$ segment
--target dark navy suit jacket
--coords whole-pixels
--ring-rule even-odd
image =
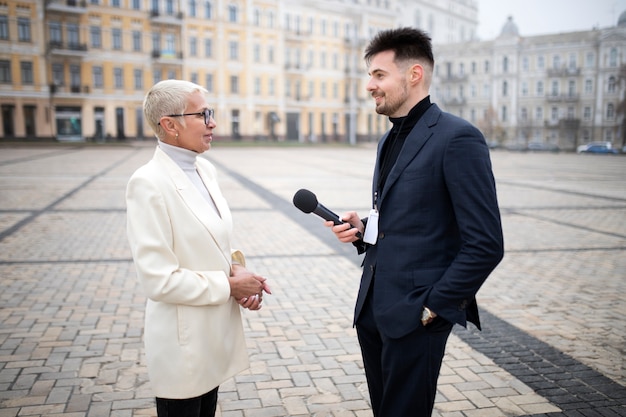
[[[373,309],[378,326],[388,337],[399,338],[421,327],[421,313],[425,305],[448,321],[465,326],[468,320],[480,328],[475,295],[488,276],[503,257],[503,240],[500,216],[488,147],[482,134],[467,121],[442,111],[434,103],[420,119],[408,136],[377,200],[379,212],[379,232],[376,244],[367,247],[363,265],[363,273],[355,310],[355,324],[369,291]],[[379,143],[377,160],[373,182],[373,192],[377,188],[381,150],[388,137],[388,133]]]

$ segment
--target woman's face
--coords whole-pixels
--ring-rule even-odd
[[[172,145],[177,146],[200,153],[202,153],[210,149],[211,144],[213,137],[213,130],[216,126],[215,120],[211,117],[208,124],[205,124],[203,112],[209,107],[204,94],[199,92],[192,94],[189,99],[188,104],[184,112],[185,114],[194,113],[201,113],[193,115],[181,116],[185,118],[185,127],[179,124],[178,138],[173,141]]]

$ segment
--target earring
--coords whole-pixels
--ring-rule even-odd
[[[177,131],[176,133],[175,140],[178,140],[179,135]]]

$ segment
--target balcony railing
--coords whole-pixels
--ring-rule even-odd
[[[87,2],[84,0],[46,0],[45,6],[47,11],[55,11],[67,13],[74,13],[83,14],[87,12]]]

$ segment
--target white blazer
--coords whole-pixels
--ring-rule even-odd
[[[148,299],[145,314],[145,332],[144,336],[148,373],[155,396],[173,399],[193,398],[206,393],[249,366],[239,306],[230,295],[229,277],[233,258],[243,264],[243,255],[231,248],[232,232],[232,215],[216,181],[216,170],[210,162],[202,158],[196,158],[197,169],[219,211],[220,216],[210,206],[180,167],[157,146],[152,160],[137,170],[129,180],[126,193],[127,211],[127,233],[138,278]]]

